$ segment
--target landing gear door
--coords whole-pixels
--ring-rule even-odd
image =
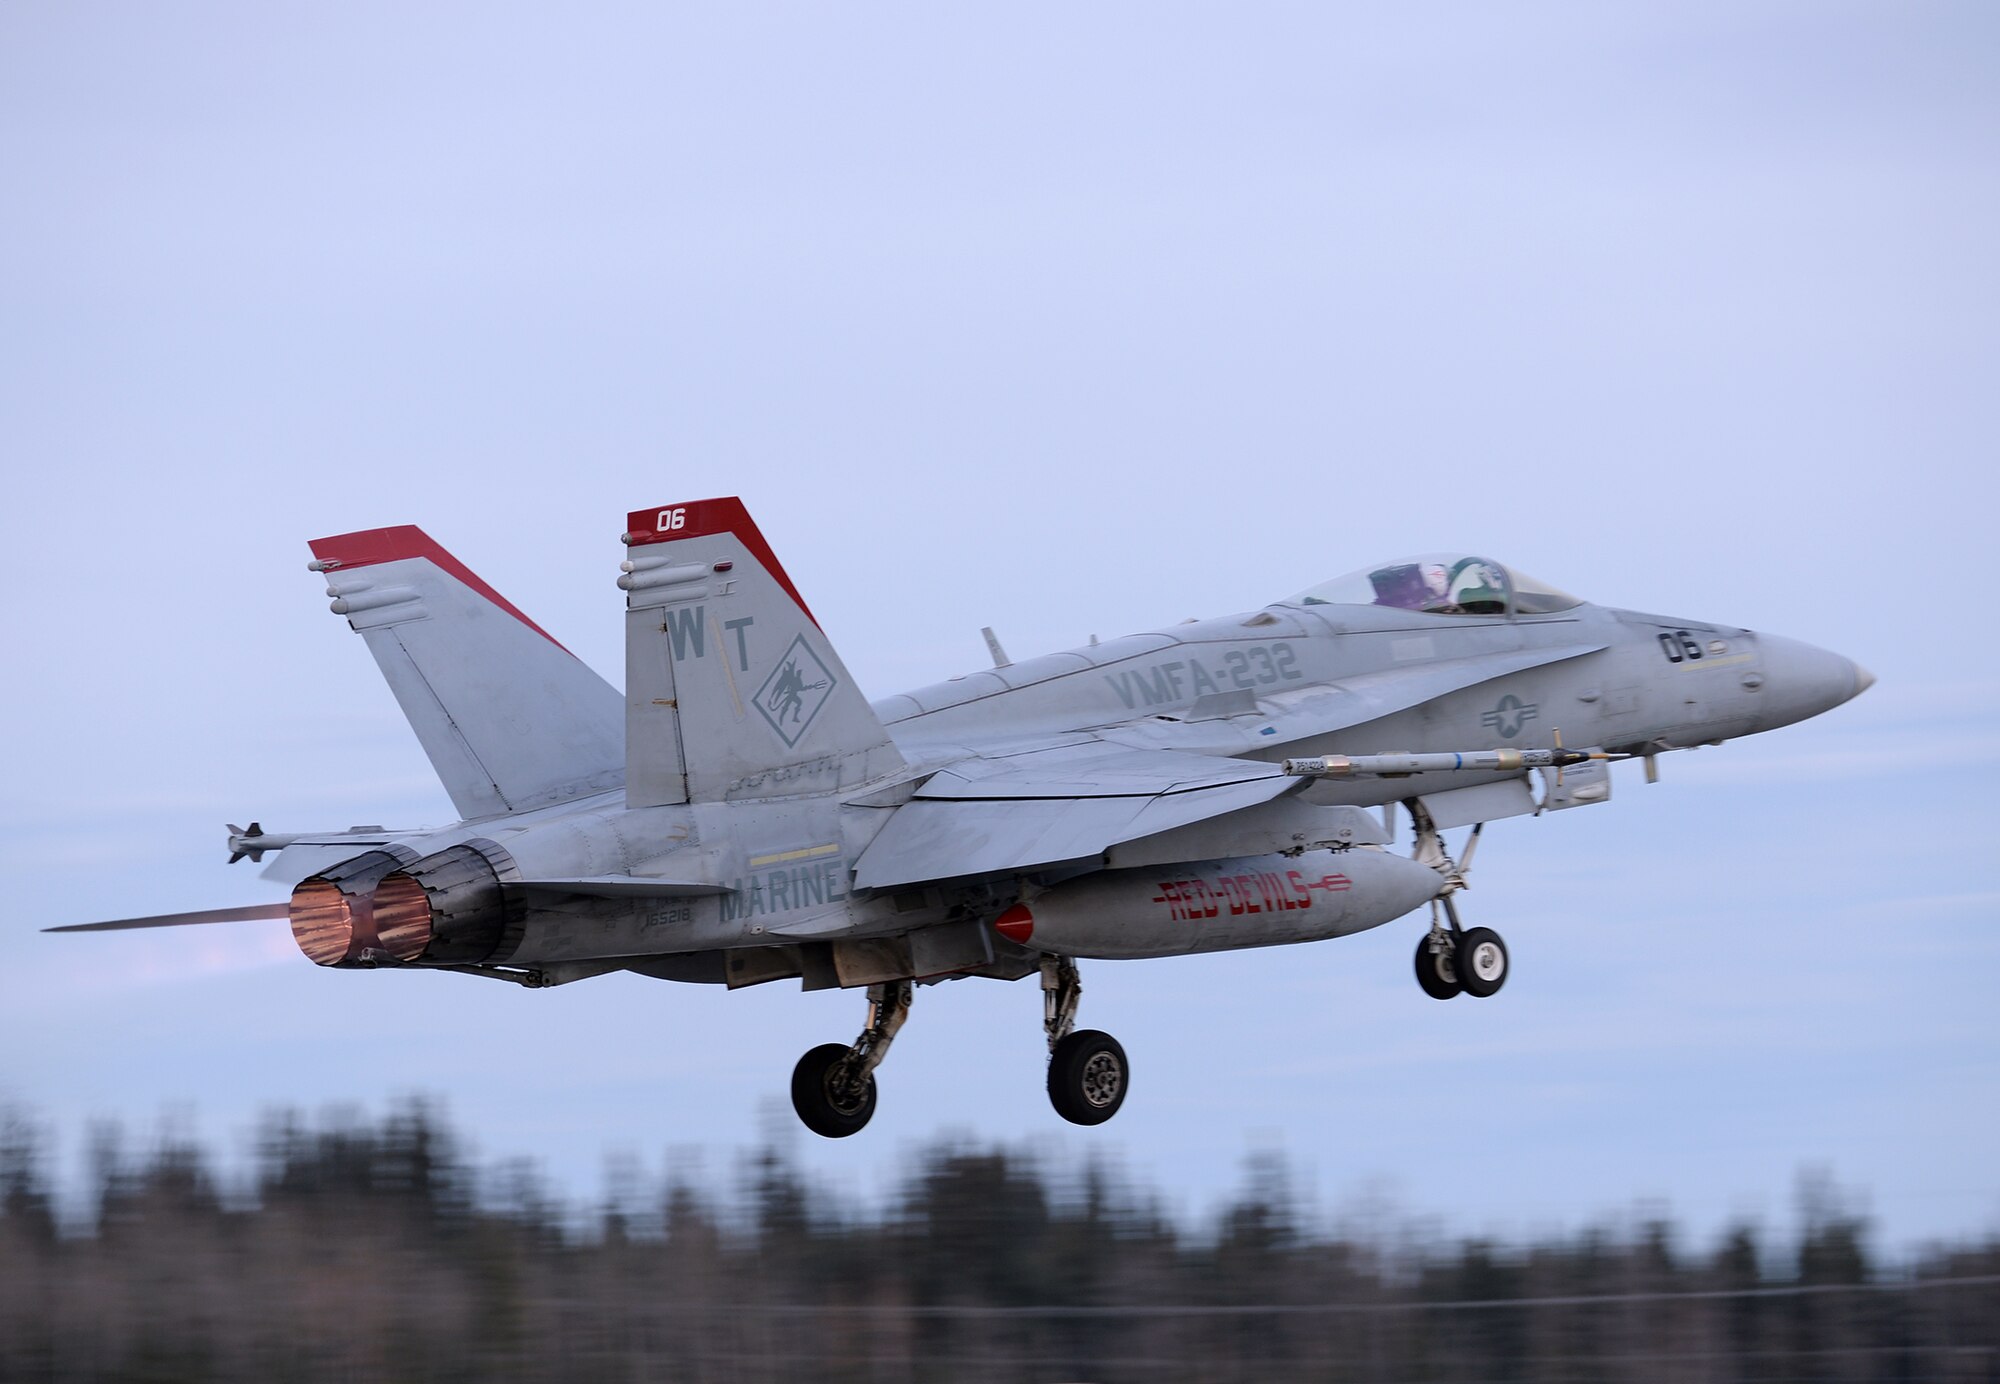
[[[1528,814],[1538,810],[1524,773],[1522,776],[1474,786],[1421,795],[1420,799],[1438,830]]]
[[[1604,761],[1589,761],[1560,770],[1545,768],[1540,770],[1544,789],[1540,811],[1553,811],[1608,801],[1611,793],[1610,764]]]

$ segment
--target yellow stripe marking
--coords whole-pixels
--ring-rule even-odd
[[[1676,666],[1686,670],[1695,670],[1730,666],[1752,661],[1755,656],[1750,653],[1740,653],[1723,657],[1707,657],[1697,660],[1688,660]]]
[[[748,863],[752,868],[801,860],[816,858],[840,853],[841,847],[837,844],[827,844],[783,852],[751,857]]]
[[[745,717],[745,708],[737,687],[729,659],[729,652],[723,645],[723,632],[718,617],[711,615],[710,620],[711,629],[715,638],[717,655],[721,660],[731,698],[735,708],[736,719],[740,721]]]

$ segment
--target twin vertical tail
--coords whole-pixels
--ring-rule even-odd
[[[333,610],[362,635],[461,817],[473,819],[526,810],[618,787],[622,771],[618,692],[421,530],[407,524],[313,539],[311,569],[324,575]]]
[[[627,593],[626,788],[628,806],[802,795],[848,788],[898,770],[904,761],[739,499],[726,497],[636,511],[629,516],[624,540],[630,551],[618,584]]]

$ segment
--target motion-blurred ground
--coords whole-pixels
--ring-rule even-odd
[[[886,1206],[863,1212],[815,1189],[777,1147],[745,1155],[729,1192],[635,1178],[589,1215],[564,1206],[523,1169],[478,1170],[434,1112],[412,1103],[376,1122],[265,1119],[254,1172],[232,1182],[200,1147],[171,1137],[132,1157],[109,1128],[93,1137],[87,1207],[64,1215],[49,1180],[46,1132],[18,1112],[5,1118],[0,1163],[0,1380],[1320,1380],[1992,1380],[2000,1368],[2000,1242],[1991,1235],[1890,1263],[1871,1258],[1866,1222],[1830,1184],[1807,1182],[1798,1236],[1781,1244],[1740,1225],[1700,1250],[1663,1218],[1514,1245],[1325,1226],[1300,1202],[1281,1162],[1253,1163],[1244,1189],[1213,1223],[1193,1228],[1162,1212],[1159,1194],[1100,1163],[1070,1173],[1006,1149],[935,1145],[916,1156]]]

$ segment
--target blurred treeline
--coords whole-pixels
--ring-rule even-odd
[[[777,1144],[745,1156],[727,1193],[672,1175],[655,1184],[627,1167],[608,1204],[586,1215],[562,1205],[523,1169],[481,1172],[433,1109],[411,1103],[377,1121],[266,1119],[253,1169],[229,1181],[191,1139],[164,1136],[134,1155],[106,1128],[92,1138],[87,1210],[57,1211],[44,1130],[17,1113],[0,1118],[0,1380],[1333,1380],[2000,1380],[2000,1241],[1992,1236],[1886,1263],[1872,1253],[1864,1217],[1824,1178],[1803,1182],[1801,1230],[1782,1244],[1743,1224],[1702,1247],[1657,1216],[1515,1244],[1417,1234],[1390,1216],[1326,1223],[1298,1194],[1281,1160],[1253,1160],[1242,1191],[1215,1218],[1184,1225],[1109,1162],[1062,1174],[1023,1152],[940,1144],[914,1158],[881,1208],[865,1212],[814,1187]]]

